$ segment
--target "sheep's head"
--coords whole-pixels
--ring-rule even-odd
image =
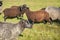
[[[28,5],[24,4],[19,7],[20,9],[20,11],[25,11],[23,9],[27,7],[27,6]]]
[[[21,19],[20,24],[21,22],[21,25],[25,28],[32,28],[33,23],[32,25],[28,20]]]
[[[25,6],[23,7],[22,8],[22,12],[23,10],[25,14],[27,10],[28,12],[30,10],[29,7]]]

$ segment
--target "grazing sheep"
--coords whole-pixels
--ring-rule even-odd
[[[7,18],[13,18],[17,17],[18,20],[18,16],[20,16],[25,12],[20,9],[24,8],[24,5],[21,6],[23,7],[19,6],[12,6],[11,8],[7,8],[3,10],[4,14],[4,20],[5,22]]]
[[[30,23],[28,22],[30,21],[25,20],[21,20],[20,22],[15,24],[11,23],[4,22],[0,22],[0,40],[18,40],[16,38],[22,33],[25,28],[32,28],[32,24]]]
[[[49,13],[49,17],[50,16],[52,20],[58,20],[56,19],[60,20],[60,8],[51,6],[46,8],[45,7],[45,11]]]
[[[42,20],[45,24],[47,20],[49,22],[51,23],[51,21],[49,15],[46,11],[42,10],[36,11],[29,11],[31,10],[27,7],[25,8],[24,9],[27,17],[30,22],[36,22],[34,23],[38,22],[42,22]]]

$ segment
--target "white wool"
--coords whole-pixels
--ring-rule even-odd
[[[50,14],[49,15],[52,19],[53,20],[60,19],[59,17],[60,13],[59,8],[55,7],[48,7],[44,10],[46,11]]]

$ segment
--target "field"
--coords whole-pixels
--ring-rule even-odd
[[[18,39],[19,40],[60,40],[60,24],[56,22],[53,22],[53,24],[49,24],[49,23],[46,24],[42,23],[34,24],[32,29],[27,29],[27,28],[23,31],[22,36],[23,34],[23,37],[19,36]],[[36,10],[40,10],[41,8],[49,6],[53,6],[60,7],[60,0],[3,0],[3,10],[2,11],[6,8],[8,8],[12,6],[16,6],[14,5],[18,6],[23,4],[27,4],[28,8],[29,6],[32,11]],[[16,23],[20,21],[16,19],[18,18],[13,18],[15,19],[7,19],[7,22]],[[0,21],[4,22],[2,21],[4,21],[3,16],[3,12],[1,16],[0,14]],[[25,13],[23,18],[26,19],[28,18],[26,16]]]

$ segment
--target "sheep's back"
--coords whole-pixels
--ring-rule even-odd
[[[36,16],[36,20],[40,21],[44,21],[42,20],[47,19],[48,16],[49,18],[49,14],[43,10],[40,10]],[[37,16],[38,16],[38,17],[37,18]]]
[[[29,14],[28,18],[29,18],[33,21],[37,21],[38,22],[42,21],[47,17],[49,17],[49,14],[43,10],[38,10],[40,11],[34,11]]]
[[[13,9],[6,9],[4,10],[4,14],[5,16],[14,17],[20,15],[20,10],[12,8]]]

